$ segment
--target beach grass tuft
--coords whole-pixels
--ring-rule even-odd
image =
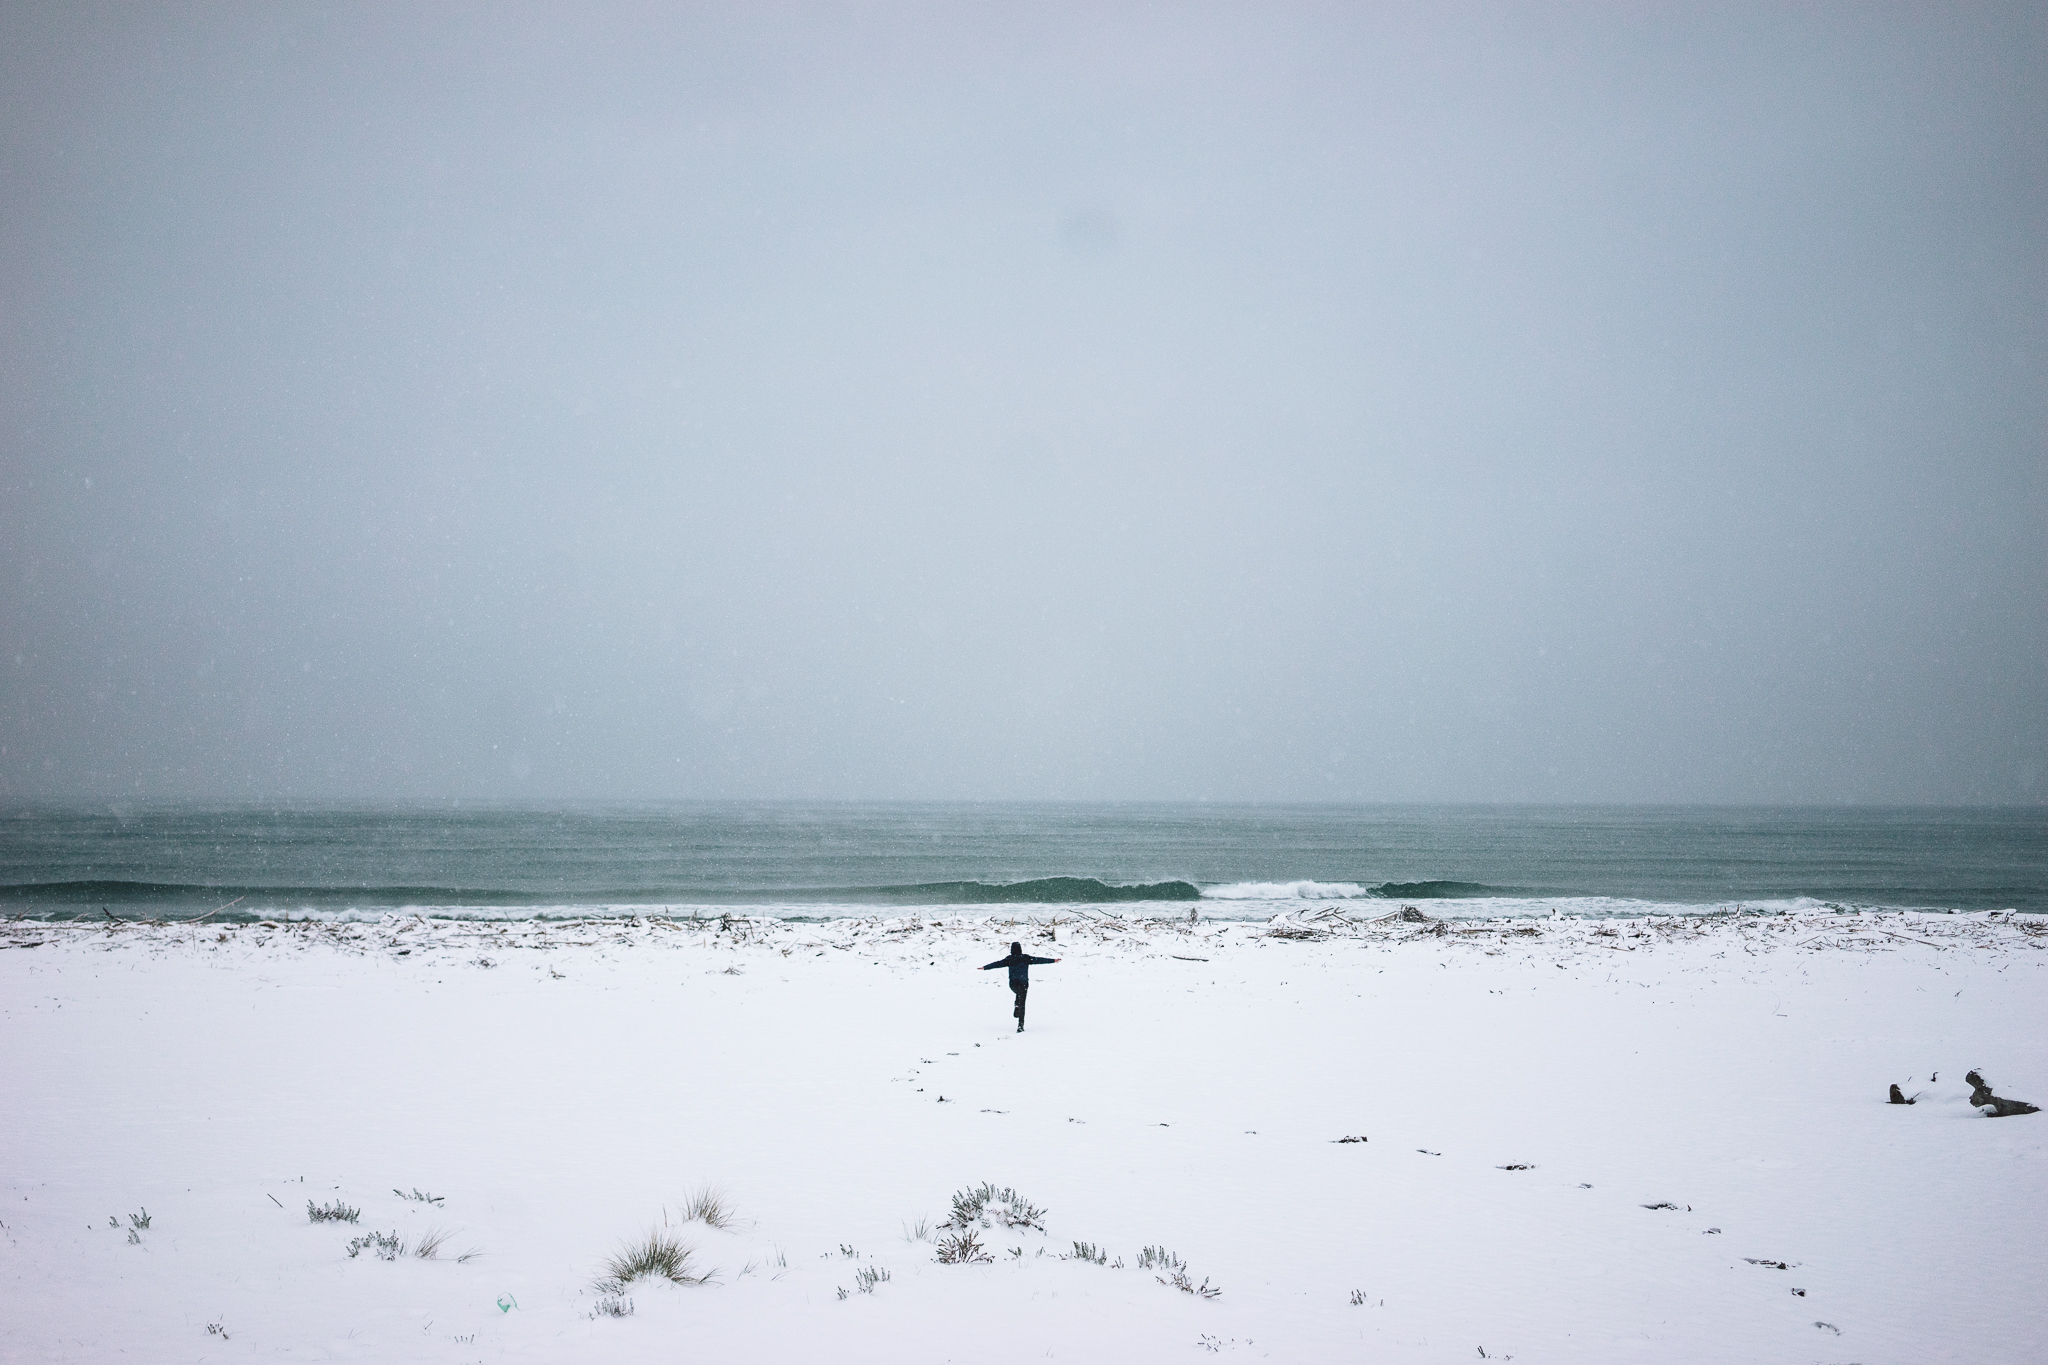
[[[345,1222],[354,1225],[358,1220],[361,1212],[360,1208],[347,1205],[344,1201],[336,1200],[327,1205],[316,1205],[313,1201],[307,1200],[307,1209],[309,1222]]]
[[[598,1283],[601,1290],[614,1293],[635,1281],[644,1278],[658,1278],[677,1284],[701,1284],[709,1282],[709,1275],[696,1273],[691,1267],[695,1251],[667,1232],[657,1229],[624,1246],[607,1261],[605,1278]]]
[[[683,1203],[683,1221],[699,1221],[716,1230],[732,1230],[737,1220],[728,1197],[724,1192],[708,1185],[691,1192]]]

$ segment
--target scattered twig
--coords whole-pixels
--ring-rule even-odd
[[[197,924],[239,903],[247,898],[246,895],[236,898],[203,914],[185,922],[189,924]]]

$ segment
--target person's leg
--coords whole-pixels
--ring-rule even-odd
[[[1028,989],[1028,985],[1013,986],[1016,1004],[1013,1012],[1017,1022],[1017,1031],[1024,1031],[1025,1010]]]

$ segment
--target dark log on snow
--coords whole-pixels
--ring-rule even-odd
[[[1966,1080],[1974,1087],[1969,1101],[1973,1107],[1993,1109],[1989,1117],[2001,1117],[2016,1116],[2037,1112],[2039,1107],[2027,1102],[2002,1098],[1993,1094],[1988,1085],[1977,1071],[1966,1072]]]

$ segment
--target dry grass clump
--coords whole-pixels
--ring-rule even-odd
[[[417,1258],[425,1260],[438,1260],[440,1251],[452,1234],[448,1229],[429,1229],[421,1237],[412,1251]],[[459,1264],[466,1263],[482,1255],[480,1250],[473,1248],[453,1258]]]
[[[627,1243],[605,1263],[605,1276],[599,1280],[597,1287],[602,1293],[615,1296],[628,1285],[641,1278],[657,1278],[681,1285],[708,1283],[711,1275],[693,1270],[694,1250],[666,1231],[656,1228],[641,1238]]]
[[[699,1221],[716,1230],[731,1230],[738,1221],[727,1196],[723,1191],[710,1186],[705,1186],[689,1193],[683,1204],[683,1221]]]

